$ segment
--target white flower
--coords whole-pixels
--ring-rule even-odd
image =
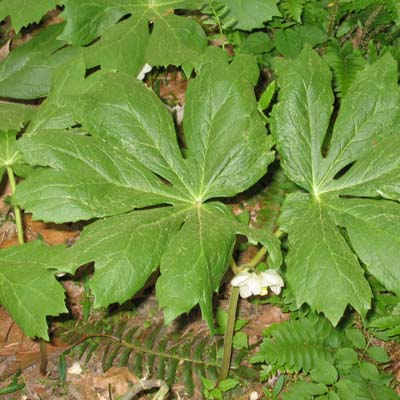
[[[255,391],[254,391],[250,393],[249,400],[258,400],[259,398],[259,396],[257,392]]]
[[[146,63],[143,67],[142,69],[137,76],[137,79],[142,80],[144,80],[146,73],[150,72],[152,70],[152,66]]]
[[[265,296],[268,292],[269,287],[276,294],[280,293],[284,283],[282,278],[277,271],[270,269],[263,272],[253,272],[245,271],[240,273],[233,278],[231,282],[232,286],[239,287],[239,293],[242,298],[247,298],[253,295],[260,295]]]
[[[79,363],[78,362],[74,362],[72,366],[69,368],[67,372],[70,374],[74,375],[78,375],[82,373],[82,369]]]
[[[266,287],[265,288],[269,287],[275,294],[279,295],[281,291],[281,288],[284,287],[284,282],[282,278],[276,270],[272,269],[269,269],[261,273],[262,288]]]

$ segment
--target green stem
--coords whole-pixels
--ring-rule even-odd
[[[329,22],[327,30],[327,35],[330,36],[332,35],[334,29],[338,11],[339,11],[339,0],[335,0]]]
[[[16,204],[13,208],[14,210],[16,226],[17,226],[17,232],[19,244],[24,244],[24,235],[22,221],[21,213],[20,209]],[[7,167],[7,173],[9,181],[11,187],[11,191],[12,195],[14,195],[16,188],[16,182],[14,173],[11,167]]]
[[[264,247],[262,247],[256,254],[246,265],[246,267],[253,268],[257,266],[262,260],[266,254],[267,253],[267,249]]]
[[[227,323],[225,331],[224,340],[223,357],[220,371],[219,376],[218,383],[224,380],[228,377],[229,373],[230,366],[232,353],[232,348],[234,329],[239,296],[239,287],[232,287],[232,290],[230,299],[227,319]]]
[[[238,273],[242,272],[242,269],[238,266],[232,256],[230,263],[230,267],[232,271],[234,274],[235,275],[240,274]]]
[[[245,264],[245,268],[246,267],[251,269],[257,266],[262,260],[267,253],[267,249],[264,247],[262,247],[257,253],[249,262]],[[274,234],[277,238],[281,238],[284,234],[279,228]]]
[[[225,49],[225,43],[222,25],[221,21],[214,7],[212,0],[208,0],[208,4],[216,20],[218,27],[220,37],[221,41],[222,49],[226,50]]]
[[[227,320],[224,337],[223,357],[219,375],[218,383],[228,378],[232,354],[232,347],[235,323],[239,297],[239,287],[232,287],[229,305]],[[231,258],[230,267],[235,275],[239,274],[244,268],[253,268],[260,263],[267,253],[267,249],[263,246],[252,259],[250,262],[241,267],[237,265],[233,258]],[[278,229],[274,234],[276,237],[281,238],[285,233]]]
[[[20,245],[24,244],[24,233],[22,221],[21,211],[19,206],[15,205],[13,207],[17,229],[18,241]],[[46,341],[39,339],[40,349],[40,371],[42,375],[46,375],[47,363],[48,363]],[[13,196],[16,190],[16,181],[14,173],[11,167],[7,167],[7,173],[11,189],[11,192]]]

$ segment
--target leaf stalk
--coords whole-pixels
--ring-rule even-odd
[[[13,207],[15,217],[15,221],[17,229],[18,240],[19,244],[24,244],[24,236],[22,220],[21,213],[19,206],[15,205]],[[16,181],[14,173],[11,167],[6,168],[11,190],[12,195],[14,195],[16,190]]]
[[[227,319],[227,323],[224,336],[224,340],[223,357],[221,366],[219,374],[218,383],[228,378],[232,354],[232,349],[234,329],[235,324],[236,320],[237,307],[239,298],[239,287],[232,287],[232,290],[230,299]]]

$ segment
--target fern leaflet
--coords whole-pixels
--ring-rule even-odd
[[[301,19],[304,8],[308,0],[283,0],[280,4],[282,9],[284,10],[285,14],[294,20],[299,23],[301,23]]]
[[[347,42],[343,47],[339,46],[338,42],[333,41],[327,47],[325,56],[325,60],[333,71],[335,90],[339,97],[343,97],[354,80],[358,71],[362,69],[366,64],[366,62],[359,51],[353,50],[351,43]]]
[[[283,370],[291,372],[308,372],[317,365],[320,360],[332,361],[334,352],[337,348],[342,340],[343,336],[336,330],[332,326],[327,319],[315,317],[311,317],[306,319],[287,321],[271,329],[271,337],[263,340],[258,356],[257,361],[262,361],[276,366]]]

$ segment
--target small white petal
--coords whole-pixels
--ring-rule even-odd
[[[150,72],[152,70],[152,66],[146,63],[142,68],[138,75],[137,74],[137,79],[142,80],[144,80],[146,73]]]
[[[239,287],[239,291],[240,297],[245,298],[247,298],[251,296],[252,294],[251,290],[246,285],[244,286]]]
[[[180,125],[182,124],[184,113],[184,107],[178,104],[173,107],[172,108],[171,110],[175,112],[176,120],[177,124]]]
[[[231,284],[232,286],[239,287],[245,284],[250,279],[252,274],[251,274],[247,272],[241,272],[241,273],[237,275],[231,280]]]
[[[255,276],[250,279],[247,281],[247,285],[251,291],[254,295],[258,295],[261,294],[262,290],[261,281],[259,277],[255,275]]]
[[[82,373],[82,369],[79,363],[78,362],[74,362],[72,366],[69,368],[67,372],[70,374],[74,375],[78,375]]]
[[[259,398],[259,396],[257,392],[255,391],[254,391],[250,393],[249,400],[258,400]]]
[[[272,291],[273,292],[278,295],[281,293],[281,286],[270,286],[270,288]]]
[[[262,272],[261,275],[262,286],[265,287],[279,286],[282,287],[284,286],[284,282],[282,278],[276,270],[270,269],[269,270]]]

